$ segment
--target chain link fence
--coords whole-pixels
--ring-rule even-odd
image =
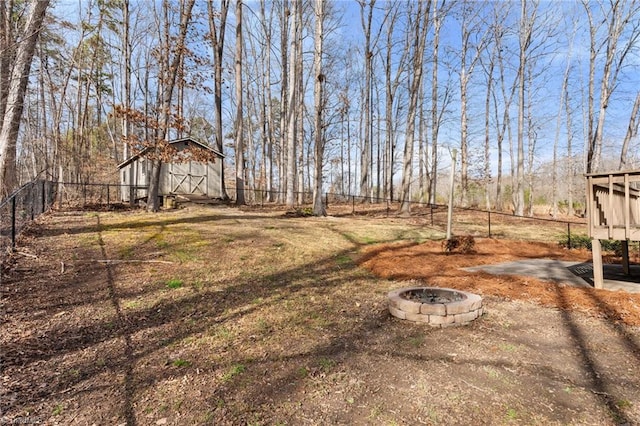
[[[575,247],[571,239],[587,237],[587,224],[584,218],[574,217],[563,220],[541,217],[517,216],[509,213],[470,208],[455,207],[453,213],[453,235],[471,235],[479,237],[517,239],[535,241],[548,241],[560,243],[568,248]],[[410,202],[410,215],[403,215],[400,211],[400,201],[368,196],[360,196],[332,193],[325,193],[322,198],[328,215],[336,216],[353,215],[374,218],[387,218],[392,217],[409,220],[416,225],[430,227],[445,232],[447,224],[447,206],[442,204],[434,204],[414,201]],[[247,206],[255,208],[284,208],[286,193],[271,191],[245,190],[245,199]],[[313,206],[313,196],[311,192],[301,193],[295,192],[294,197],[294,207],[302,215],[310,214]],[[234,198],[236,189],[231,188],[229,194]]]
[[[129,193],[131,189],[128,185],[95,183],[59,183],[38,179],[23,186],[0,204],[0,248],[4,256],[8,250],[15,248],[17,235],[34,219],[54,206],[59,209],[76,210],[115,210],[131,208],[132,204],[122,202],[122,194]],[[558,242],[562,240],[572,246],[572,235],[586,236],[587,232],[586,220],[579,218],[568,220],[556,220],[549,218],[516,216],[512,214],[467,208],[455,208],[453,218],[453,235],[473,235],[479,237],[504,238]],[[328,214],[334,216],[354,215],[375,218],[386,218],[391,217],[410,220],[413,225],[430,227],[445,232],[447,219],[447,205],[412,202],[410,216],[400,214],[400,205],[398,201],[387,199],[330,193],[324,193],[323,200]],[[286,192],[246,189],[244,195],[247,208],[286,209]],[[313,203],[313,194],[309,192],[294,192],[294,208],[303,215],[310,215]],[[235,188],[227,188],[227,192],[232,198],[226,201],[197,197],[194,201],[206,204],[235,203]]]
[[[453,235],[467,234],[482,237],[562,242],[568,247],[572,247],[572,236],[587,236],[586,219],[577,217],[560,220],[550,218],[519,216],[508,213],[469,208],[455,207],[453,218]],[[438,230],[446,231],[447,205],[426,203],[411,201],[411,216],[400,214],[400,205],[399,201],[369,196],[361,196],[333,193],[324,193],[323,200],[327,213],[332,216],[355,215],[373,218],[392,217],[410,220],[417,225],[428,226]],[[60,185],[57,204],[58,208],[113,209],[122,206],[121,194],[131,190],[128,186],[113,184],[71,184],[65,183]],[[276,209],[286,210],[286,192],[254,189],[244,189],[245,208]],[[293,207],[302,215],[310,214],[313,206],[313,192],[293,192]],[[205,197],[194,197],[192,201],[205,204],[235,203],[236,189],[229,186],[226,191],[231,198],[226,201],[209,199]],[[179,204],[186,201],[188,197],[175,196]]]
[[[95,209],[99,210],[123,205],[122,200],[123,190],[130,191],[131,186],[127,185],[94,183],[71,183],[63,182],[58,185],[56,208],[65,209]]]
[[[48,180],[36,180],[22,186],[0,204],[0,246],[3,256],[10,249],[14,249],[16,245],[16,239],[23,229],[36,218],[51,208],[55,200],[56,192],[56,183]]]

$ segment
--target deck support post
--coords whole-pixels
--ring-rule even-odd
[[[623,240],[622,242],[621,240],[622,252],[622,259],[623,273],[626,275],[630,275],[629,249],[629,240]]]
[[[599,239],[595,238],[592,241],[593,267],[594,281],[594,287],[597,289],[602,289],[604,284],[602,256],[601,243]]]

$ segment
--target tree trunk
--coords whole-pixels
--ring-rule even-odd
[[[325,6],[325,0],[315,0],[314,8],[316,21],[314,43],[314,107],[315,117],[314,124],[315,130],[314,134],[315,142],[315,181],[313,195],[313,212],[315,216],[326,216],[326,211],[322,195],[323,173],[324,140],[323,119],[324,97],[324,87],[325,77],[323,73],[323,46],[324,30]]]
[[[11,18],[14,14],[14,2],[11,0],[9,1],[0,1],[0,126],[3,121],[6,108],[11,78],[15,57],[16,43],[14,31],[14,25]]]
[[[363,201],[368,201],[369,190],[371,187],[371,182],[370,169],[372,160],[370,156],[372,143],[371,138],[371,108],[372,65],[373,53],[371,50],[371,31],[373,12],[376,0],[369,0],[369,8],[365,19],[365,8],[366,2],[362,0],[360,2],[361,12],[361,21],[364,34],[364,62],[365,66],[364,75],[365,83],[363,91],[363,96],[364,120],[363,125],[364,133],[363,148],[361,158],[360,196],[363,197]]]
[[[290,29],[290,48],[288,60],[288,88],[287,117],[287,142],[286,146],[287,158],[286,177],[287,175],[286,198],[286,207],[293,208],[295,204],[296,176],[296,149],[297,136],[296,132],[297,104],[298,87],[296,83],[297,81],[297,56],[300,30],[301,22],[298,21],[298,14],[297,9],[302,7],[301,0],[293,0],[291,13],[292,17],[292,23]]]
[[[627,166],[627,154],[628,148],[631,138],[637,136],[638,134],[639,121],[638,121],[640,110],[640,91],[636,97],[632,110],[627,131],[624,139],[620,157],[619,169],[624,170]]]
[[[385,142],[385,189],[383,193],[385,198],[393,202],[393,172],[394,158],[393,147],[394,137],[392,112],[394,100],[394,96],[391,76],[392,62],[393,34],[396,18],[395,13],[388,18],[385,66],[385,121],[386,125]]]
[[[235,12],[236,14],[236,42],[235,65],[236,114],[235,121],[235,158],[236,180],[236,205],[242,205],[246,204],[245,197],[245,174],[244,141],[243,106],[243,91],[242,68],[243,59],[242,56],[243,51],[242,24],[242,0],[237,0]]]
[[[188,0],[181,12],[180,20],[179,33],[175,39],[169,37],[168,32],[165,36],[164,47],[167,56],[161,63],[162,89],[159,126],[156,133],[155,147],[156,157],[152,162],[148,191],[147,210],[151,212],[158,212],[160,205],[159,192],[162,161],[160,159],[160,152],[164,148],[163,144],[166,144],[166,139],[169,135],[170,119],[170,114],[174,91],[182,56],[184,52],[187,33],[191,19],[192,10],[195,0]],[[165,13],[165,27],[167,32],[170,24],[168,15]],[[166,13],[169,6],[165,3],[163,7]],[[174,57],[170,59],[169,52],[174,51]],[[170,41],[175,47],[170,49],[169,46]]]
[[[289,24],[289,19],[290,13],[288,0],[283,0],[282,7],[282,12],[280,15],[281,23],[281,27],[280,31],[281,35],[280,42],[281,58],[281,92],[280,105],[281,109],[280,114],[280,162],[279,160],[280,191],[278,191],[278,201],[286,201],[286,193],[288,190],[289,175],[288,177],[288,131],[289,109],[289,74],[288,70],[289,66],[288,37],[290,31]]]
[[[271,61],[272,17],[273,9],[270,10],[269,16],[267,19],[264,12],[265,6],[265,0],[261,0],[260,4],[265,30],[265,68],[266,72],[264,84],[266,111],[266,119],[265,123],[266,129],[266,140],[265,156],[264,160],[265,164],[265,186],[267,193],[267,201],[273,201],[272,193],[273,189],[273,140],[274,136],[273,129],[274,129],[272,103],[271,80]]]
[[[419,175],[418,179],[419,185],[419,202],[424,203],[426,199],[426,192],[428,176],[429,176],[427,158],[427,142],[425,137],[426,133],[425,128],[424,105],[425,90],[424,85],[421,84],[419,97],[418,128],[418,153]]]
[[[495,92],[493,101],[494,107],[494,117],[496,124],[497,165],[496,186],[496,210],[500,211],[504,211],[504,199],[502,191],[503,175],[503,147],[505,136],[508,135],[509,148],[509,152],[511,156],[511,171],[512,181],[514,173],[512,150],[510,107],[517,87],[517,76],[514,80],[508,93],[505,75],[506,66],[503,55],[503,46],[502,42],[505,32],[504,28],[501,24],[504,19],[504,15],[498,12],[508,13],[508,9],[505,11],[503,3],[499,3],[495,9],[495,17],[494,37],[497,65],[498,63],[500,90],[503,105],[501,105]],[[499,113],[502,108],[502,114]],[[502,115],[502,121],[499,120]]]
[[[532,96],[528,96],[527,101],[527,133],[528,147],[527,170],[528,200],[527,198],[528,216],[533,218],[534,212],[534,175],[533,177],[535,151],[537,139],[537,134],[534,128],[532,105]],[[527,68],[527,76],[528,92],[532,93],[533,76],[532,63],[529,61]]]
[[[429,204],[436,204],[437,200],[436,194],[437,192],[438,170],[438,138],[440,126],[439,109],[438,71],[439,57],[439,43],[443,17],[442,12],[442,8],[438,6],[438,1],[434,2],[433,17],[434,28],[433,49],[433,57],[431,91],[431,167],[432,173],[429,185]]]
[[[486,210],[491,210],[491,187],[490,148],[490,125],[491,105],[490,105],[493,86],[493,76],[495,64],[493,56],[490,60],[487,72],[487,83],[485,99],[485,121],[484,123],[485,127],[484,131],[485,135],[484,148],[484,171],[485,201],[485,206]],[[495,55],[495,46],[493,52]]]
[[[41,0],[30,3],[25,24],[24,35],[17,49],[15,60],[7,90],[7,100],[0,131],[0,197],[4,198],[12,192],[17,182],[16,169],[16,148],[22,114],[24,106],[24,100],[29,78],[29,74],[33,57],[44,18],[50,0]]]
[[[595,148],[592,144],[595,142],[593,126],[594,108],[595,84],[595,70],[597,54],[598,52],[596,47],[597,43],[596,37],[597,31],[597,27],[595,26],[593,17],[590,10],[591,3],[586,0],[582,0],[587,15],[589,26],[590,43],[589,58],[589,76],[588,81],[587,122],[588,129],[587,134],[587,156],[585,169],[586,173],[591,173],[594,169],[594,158]]]
[[[123,57],[121,68],[123,75],[122,79],[123,83],[123,104],[125,111],[122,120],[123,156],[124,161],[129,158],[129,145],[127,142],[130,135],[130,126],[129,113],[131,106],[131,78],[132,74],[131,65],[131,52],[130,21],[129,0],[122,0],[122,13],[123,17],[122,25],[123,27],[121,44],[122,42]]]
[[[565,103],[566,117],[567,143],[567,169],[568,195],[568,210],[567,214],[570,216],[574,216],[573,195],[573,187],[575,170],[572,149],[573,132],[572,123],[572,113],[571,109],[568,88],[568,84],[565,88],[565,94],[564,99]]]
[[[224,136],[222,124],[222,87],[223,83],[222,70],[226,24],[229,6],[229,0],[220,0],[220,8],[219,15],[220,25],[216,26],[216,14],[213,9],[213,1],[207,1],[209,20],[209,29],[212,41],[214,70],[214,94],[215,146],[220,153],[224,153]],[[224,159],[219,159],[222,163],[220,179],[220,188],[223,199],[227,200],[229,197],[226,191],[224,175]]]
[[[384,197],[390,201],[394,201],[395,197],[394,190],[394,181],[396,146],[396,122],[394,119],[394,103],[396,98],[397,90],[400,84],[400,80],[404,72],[410,48],[411,37],[407,35],[400,59],[397,64],[394,76],[392,78],[392,70],[394,59],[394,48],[393,37],[395,30],[395,25],[398,20],[398,11],[399,3],[388,2],[387,16],[385,20],[387,23],[387,34],[385,58],[385,122],[386,126],[385,155],[386,159],[385,170],[386,175]]]
[[[430,14],[430,3],[424,3],[427,7],[423,10],[423,2],[418,2],[418,9],[415,17],[416,23],[417,37],[415,37],[412,61],[413,67],[410,79],[410,85],[409,102],[407,116],[407,132],[404,152],[402,186],[400,212],[405,215],[410,214],[411,208],[411,183],[413,174],[412,171],[415,125],[417,110],[417,105],[420,89],[422,84],[423,62],[425,43]]]
[[[296,105],[294,109],[296,116],[294,120],[295,126],[295,132],[297,143],[296,154],[298,155],[296,167],[297,173],[297,178],[294,191],[298,191],[298,204],[301,205],[304,201],[305,182],[304,181],[304,127],[303,123],[306,111],[304,100],[304,94],[306,91],[303,87],[303,74],[304,70],[303,57],[303,37],[302,33],[304,24],[303,17],[303,13],[304,3],[301,2],[299,6],[296,10],[298,26],[298,32],[295,57],[296,63],[295,88],[296,94]]]
[[[464,50],[461,54],[462,60],[460,75],[460,112],[461,116],[460,131],[460,175],[461,197],[461,205],[465,208],[468,204],[467,194],[468,184],[468,144],[467,137],[468,131],[467,108],[467,91],[468,79],[465,67],[465,59],[466,53]]]
[[[535,10],[530,17],[527,11],[527,0],[522,0],[521,7],[519,45],[518,83],[518,116],[517,123],[518,127],[517,142],[517,163],[514,214],[522,217],[524,213],[524,181],[525,177],[524,170],[524,134],[525,94],[526,72],[528,57],[528,50],[531,43],[532,28],[535,21]]]
[[[382,116],[381,118],[380,94],[379,89],[377,84],[373,85],[376,89],[376,98],[377,100],[375,104],[376,110],[376,133],[376,180],[375,191],[376,203],[380,202],[381,191],[383,184],[381,178],[381,126]]]
[[[568,58],[562,82],[560,101],[558,108],[558,111],[556,119],[556,129],[554,141],[552,167],[552,207],[551,216],[555,219],[558,214],[558,165],[557,161],[559,145],[561,121],[562,114],[565,103],[565,93],[567,93],[569,80],[569,74],[571,66],[571,60],[570,62],[573,42],[570,43]],[[569,157],[567,161],[572,161]]]

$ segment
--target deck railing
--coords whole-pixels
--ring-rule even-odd
[[[605,174],[593,174],[587,175],[587,208],[589,219],[589,236],[596,239],[603,239],[640,241],[640,170],[624,171]]]

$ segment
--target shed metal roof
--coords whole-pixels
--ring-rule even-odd
[[[193,143],[201,148],[209,151],[221,158],[225,157],[223,154],[209,146],[202,143],[190,137],[187,137],[168,141],[168,144],[171,145],[184,142]],[[130,157],[118,165],[117,168],[121,169],[132,163],[134,161],[143,156],[153,148],[147,147],[138,153]]]

